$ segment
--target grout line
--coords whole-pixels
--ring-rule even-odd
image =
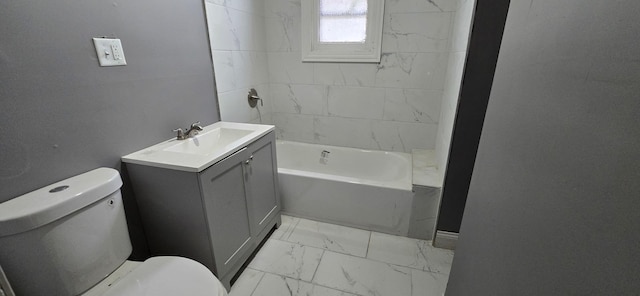
[[[369,234],[369,239],[367,244],[367,248],[365,253],[365,257],[363,258],[369,259],[368,257],[368,253],[371,243],[371,239],[373,232],[374,231],[370,231]]]
[[[362,257],[330,251],[331,250],[323,250],[323,253],[320,259],[320,261],[323,259],[326,253],[331,253],[348,256],[364,260],[368,260],[374,262],[384,264],[393,267],[405,268],[409,269],[409,274],[413,273],[413,271],[419,271],[428,273],[441,275],[449,277],[449,274],[436,272],[428,270],[424,270],[400,265]],[[319,263],[315,270],[313,275],[311,281],[307,281],[280,274],[254,269],[265,274],[271,274],[279,277],[292,279],[298,281],[326,288],[351,294],[358,295],[357,293],[349,291],[338,289],[334,287],[326,286],[312,281],[316,278],[320,263]]]
[[[313,223],[317,223],[319,227],[322,224],[339,227],[340,228],[345,228],[345,230],[350,231],[363,232],[367,232],[370,236],[371,231],[369,230],[361,229],[348,226],[341,225],[333,223],[313,220],[304,218],[297,218],[299,219],[297,223],[295,225],[296,230],[298,226],[302,221],[302,220],[306,220],[311,222]],[[302,245],[307,246],[329,250],[329,249],[322,247],[313,246],[305,244],[299,242],[289,241],[291,234],[292,236],[293,230],[290,235],[286,238],[278,239],[285,241]],[[329,238],[330,235],[325,234],[318,230],[311,231],[321,236]],[[335,235],[338,236],[340,235]],[[358,255],[353,255],[356,256]]]
[[[281,239],[273,238],[269,238],[272,240],[276,240],[281,242],[290,243],[288,244],[298,245],[302,247],[314,249],[325,251],[330,251],[323,248],[314,246],[306,245],[298,242],[294,242]],[[345,255],[347,255],[346,253]],[[361,256],[360,258],[362,258]]]
[[[283,278],[287,279],[291,279],[297,281],[309,284],[316,286],[322,287],[333,290],[354,295],[361,296],[361,295],[354,292],[338,289],[334,287],[327,286],[320,284],[312,282],[294,278],[287,276],[282,275],[269,272],[264,272],[265,274],[269,274]]]
[[[371,258],[366,258],[354,255],[341,253],[329,250],[325,250],[325,252],[330,252],[335,254],[348,256],[356,258],[363,260],[371,261],[375,263],[379,263],[387,265],[390,265],[402,268],[407,268],[411,270],[413,270],[427,272],[438,274],[449,275],[449,273],[445,273],[433,271],[430,270],[429,266],[427,266],[428,270],[420,269],[420,268],[401,265],[387,262]],[[324,257],[324,252],[323,255]]]
[[[406,268],[410,275],[415,271],[426,272],[432,274],[437,274],[445,276],[448,278],[450,274],[436,272],[429,270],[425,270],[381,261],[369,258],[364,258],[359,256],[347,254],[340,253],[328,250],[321,249],[314,247],[301,245],[301,244],[290,242],[284,242],[288,243],[298,245],[305,247],[322,250],[322,254],[315,269],[314,273],[310,281],[294,278],[284,275],[278,274],[273,272],[269,272],[258,269],[253,269],[261,272],[279,276],[280,277],[287,278],[306,283],[313,285],[319,286],[334,290],[356,295],[359,295],[353,292],[341,290],[336,288],[322,285],[314,282],[318,275],[319,267],[326,254],[330,253],[357,258],[360,260],[368,261],[374,263],[384,264],[394,269],[394,267],[401,268]],[[264,274],[258,283],[258,284],[252,293],[255,293],[255,290],[260,283],[264,279]]]
[[[290,229],[290,230],[286,236],[286,239],[283,235],[283,239],[285,240],[288,240],[293,233],[297,228],[299,223],[300,223],[301,219],[299,218],[297,218],[297,220],[292,226]],[[286,232],[285,234],[287,234]]]
[[[287,243],[293,244],[305,247],[322,250],[321,260],[327,252],[343,255],[349,256],[361,259],[368,260],[379,263],[387,264],[399,267],[412,269],[413,270],[428,272],[439,274],[449,275],[450,274],[432,271],[430,267],[426,265],[426,270],[424,269],[392,263],[387,262],[368,257],[368,252],[370,248],[371,243],[371,239],[374,232],[384,235],[391,236],[396,236],[402,238],[406,238],[413,241],[421,241],[428,242],[428,240],[417,239],[396,235],[389,234],[373,231],[366,231],[369,232],[369,239],[367,245],[367,249],[364,257],[352,254],[344,253],[336,251],[314,246],[307,245],[302,243],[298,242],[289,241],[284,239],[270,238],[270,239],[277,240]],[[308,220],[314,222],[321,223],[330,224],[352,229],[359,230],[363,230],[361,229],[331,223],[312,220],[304,218],[297,218],[299,219],[295,224],[296,228],[302,219]],[[313,278],[311,279],[315,278],[315,274],[318,268],[317,266]],[[425,259],[429,259],[425,257]]]
[[[302,247],[316,249],[318,250],[327,251],[338,254],[346,255],[362,259],[367,259],[365,253],[365,256],[362,256],[354,254],[344,253],[333,250],[326,249],[326,248],[309,245],[298,242],[275,238],[270,238],[270,240],[275,240],[291,244],[298,245]],[[381,262],[383,261],[378,261]]]
[[[258,271],[262,273],[261,277],[260,278],[255,286],[252,290],[250,294],[249,294],[250,296],[254,294],[257,289],[257,288],[261,282],[264,277],[266,273],[267,272]]]
[[[321,255],[319,260],[318,261],[318,265],[317,265],[313,275],[311,279],[312,284],[315,278],[321,262],[324,256],[326,250],[323,250],[322,255]]]

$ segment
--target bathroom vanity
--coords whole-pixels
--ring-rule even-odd
[[[274,126],[219,122],[207,127],[195,137],[184,140],[172,139],[123,157],[134,190],[151,255],[177,255],[197,260],[215,273],[224,285],[228,288],[233,277],[274,226],[280,225],[280,201],[278,189]]]

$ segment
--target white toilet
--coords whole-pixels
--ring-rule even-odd
[[[213,274],[202,264],[186,258],[169,256],[151,258],[143,262],[126,261],[132,250],[120,190],[122,183],[119,173],[114,169],[100,168],[23,195],[0,204],[0,263],[16,295],[22,296],[41,295],[119,295],[155,295],[223,296],[227,294],[223,286]]]

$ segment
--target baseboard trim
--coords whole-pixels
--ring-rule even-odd
[[[455,250],[459,234],[454,232],[443,231],[438,230],[436,233],[433,243],[433,246],[439,248]]]

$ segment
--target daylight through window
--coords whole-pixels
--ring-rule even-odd
[[[319,11],[320,12],[318,36],[321,43],[343,42],[360,43],[364,43],[366,39],[368,0],[320,0]]]
[[[302,12],[301,56],[303,62],[343,62],[366,63],[380,63],[382,33],[384,9],[384,0],[303,0],[301,4]]]

